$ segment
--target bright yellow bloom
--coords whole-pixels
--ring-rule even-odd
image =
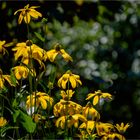
[[[79,85],[78,84],[82,85],[82,83],[80,79],[80,76],[75,74],[71,73],[71,71],[67,71],[58,81],[58,86],[64,88],[62,89],[67,89],[65,88],[70,86],[69,83],[71,84],[72,88],[77,88],[75,87]]]
[[[33,44],[31,40],[27,40],[26,42],[18,43],[17,43],[15,48],[11,49],[14,51],[15,51],[15,60],[19,59],[21,56],[21,59],[22,57],[21,62],[27,65],[29,64],[29,59],[33,58],[34,59],[38,61],[38,63],[42,66],[40,67],[44,67],[44,63],[42,61],[46,59],[44,55],[45,54],[45,50],[44,50],[35,44]]]
[[[63,58],[67,61],[73,61],[71,56],[67,53],[66,53],[64,49],[61,49],[61,46],[58,44],[57,44],[53,47],[55,48],[46,52],[46,55],[51,62],[54,62],[55,59],[58,54],[62,55]]]
[[[112,124],[108,123],[97,122],[96,125],[96,129],[99,136],[101,136],[109,134],[113,132],[114,132],[114,126]]]
[[[17,67],[13,67],[12,69],[15,76],[17,80],[20,80],[22,78],[27,78],[27,77],[29,73],[33,76],[37,75],[36,74],[35,70],[33,69],[29,70],[26,66],[15,66]]]
[[[79,120],[83,122],[86,122],[87,120],[83,115],[79,114],[75,114],[71,116],[71,120],[75,128],[77,128],[79,124]]]
[[[0,70],[0,89],[3,89],[4,88],[4,84],[6,80],[11,86],[16,86],[12,83],[11,76],[9,75],[3,75],[3,73],[1,69]]]
[[[5,45],[6,41],[4,40],[2,41],[0,41],[0,55],[2,52],[3,56],[7,51],[5,48],[5,47],[9,47],[6,43]]]
[[[125,140],[125,137],[117,133],[109,133],[111,134],[107,134],[102,137],[101,140]]]
[[[100,115],[96,109],[94,108],[93,107],[89,101],[85,107],[83,107],[83,115],[89,120],[97,120],[97,122],[100,118]]]
[[[93,99],[93,105],[99,104],[97,103],[99,102],[101,98],[112,100],[112,95],[108,93],[104,93],[100,91],[102,90],[97,90],[99,91],[95,91],[95,93],[89,93],[87,98],[85,99],[87,100],[91,99],[92,97]],[[93,98],[93,97],[94,97],[95,98]]]
[[[38,6],[31,6],[30,8],[28,3],[23,9],[21,9],[17,10],[14,14],[15,15],[19,12],[21,12],[19,16],[18,23],[18,24],[22,24],[21,23],[24,18],[25,23],[27,23],[27,25],[30,21],[31,17],[36,18],[34,19],[39,19],[37,18],[42,17],[42,14],[34,9],[40,7]]]
[[[74,93],[75,92],[71,90],[67,90],[66,93],[63,89],[60,94],[64,100],[70,100]]]
[[[55,104],[53,110],[54,116],[58,117],[61,116],[69,115],[80,114],[82,110],[82,106],[72,101],[66,101],[62,99],[57,103]]]
[[[40,107],[40,105],[43,109],[47,109],[47,107],[51,107],[53,103],[53,98],[51,97],[47,94],[43,92],[37,92],[36,94],[34,91],[32,95],[28,95],[27,97],[26,106],[28,108],[33,106]]]
[[[95,133],[95,121],[90,121],[92,120],[85,122],[83,122],[79,127],[80,131],[85,131],[90,135],[93,133]]]
[[[79,120],[80,121],[84,122],[87,121],[85,117],[80,114],[73,114],[75,115],[67,116],[62,116],[57,119],[55,124],[57,128],[58,127],[59,127],[63,129],[65,128],[65,126],[69,128],[71,128],[73,126],[77,128],[79,124]]]
[[[0,117],[0,127],[2,127],[6,125],[7,124],[7,120],[3,117]]]
[[[120,133],[122,134],[123,133],[128,129],[129,126],[130,128],[130,124],[128,122],[125,126],[123,122],[119,125],[120,124],[116,124],[115,128],[116,126],[116,128],[119,132]]]

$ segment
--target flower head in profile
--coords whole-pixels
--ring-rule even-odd
[[[66,53],[64,49],[63,48],[62,50],[60,44],[57,43],[54,47],[54,49],[47,51],[46,54],[47,58],[52,62],[54,62],[55,59],[58,54],[59,54],[67,61],[73,61],[72,57],[67,53]]]
[[[104,93],[100,90],[96,91],[94,92],[96,93],[89,93],[87,98],[85,99],[88,100],[92,98],[93,98],[93,105],[99,104],[98,103],[102,97],[104,99],[112,100],[112,95],[108,93]]]
[[[100,115],[96,109],[92,107],[94,106],[92,105],[89,101],[85,107],[83,107],[83,111],[82,114],[89,120],[97,120],[97,122],[100,118]]]
[[[86,122],[87,121],[85,117],[83,115],[79,114],[73,114],[75,115],[62,116],[57,119],[55,125],[57,126],[55,127],[60,127],[62,129],[66,128],[65,127],[65,126],[69,128],[71,128],[73,125],[76,129],[78,127],[79,123],[79,121]]]
[[[33,92],[33,94],[28,96],[27,97],[26,105],[28,109],[29,108],[32,107],[36,105],[37,107],[41,107],[40,106],[44,109],[46,109],[52,106],[53,102],[53,98],[51,97],[47,94],[43,92],[36,92],[38,93]]]
[[[10,75],[4,75],[1,69],[0,70],[0,89],[3,89],[5,87],[4,84],[6,80],[10,85],[11,86],[15,86],[13,83],[13,82]],[[16,83],[18,83],[17,80]]]
[[[16,47],[15,47],[11,50],[14,51],[15,60],[19,60],[17,59],[21,58],[21,62],[27,65],[29,64],[29,59],[32,58],[36,60],[37,60],[37,62],[41,65],[39,66],[44,67],[44,63],[42,61],[46,58],[44,57],[45,51],[46,50],[44,50],[35,44],[32,44],[34,43],[30,40],[28,40],[25,42],[18,43],[17,42]]]
[[[9,47],[6,43],[6,41],[5,40],[1,41],[0,39],[0,55],[2,53],[3,56],[6,52],[8,53],[6,49],[4,48]]]
[[[71,84],[72,88],[76,88],[79,84],[82,85],[82,83],[80,79],[80,76],[75,74],[71,73],[71,71],[67,71],[58,81],[58,86],[64,88],[62,89],[67,89],[65,88],[69,86],[69,82]]]
[[[99,136],[101,136],[113,133],[114,131],[114,126],[110,123],[97,122],[96,125],[96,129]]]
[[[15,66],[17,67],[13,67],[12,69],[15,76],[17,80],[19,80],[23,78],[26,79],[24,78],[28,78],[26,77],[30,74],[29,73],[33,76],[37,75],[36,74],[35,70],[33,69],[29,70],[26,66]]]
[[[87,135],[91,135],[92,133],[95,129],[95,123],[96,125],[95,121],[89,120],[87,121],[82,123],[79,127],[79,129],[81,132],[81,134],[83,130],[84,131],[87,133],[89,134]]]
[[[21,24],[22,20],[24,19],[24,20],[26,24],[30,23],[31,17],[36,18],[34,19],[39,19],[37,18],[42,17],[42,14],[34,9],[40,7],[38,6],[31,6],[30,8],[28,3],[23,9],[21,9],[17,10],[14,14],[15,16],[19,11],[20,13],[18,20],[18,24]]]
[[[0,117],[0,127],[2,127],[6,125],[7,124],[7,120],[3,117]]]
[[[120,125],[118,124],[115,125],[115,126],[119,133],[121,133],[121,134],[125,132],[130,126],[130,124],[128,122],[125,126],[124,124],[123,121]]]
[[[74,93],[75,92],[71,90],[67,90],[66,92],[63,90],[62,89],[60,94],[64,100],[70,100],[72,97]]]
[[[107,133],[100,139],[103,140],[126,140],[124,136],[117,133],[113,133],[115,132],[111,133]]]
[[[53,110],[54,116],[58,117],[61,116],[69,115],[80,114],[82,110],[82,106],[72,101],[66,101],[62,99],[59,101],[59,102],[54,105]]]

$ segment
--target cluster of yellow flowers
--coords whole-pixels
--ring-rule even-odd
[[[48,120],[42,115],[42,111],[48,110],[48,112],[52,110],[52,115],[55,119],[55,126],[60,130],[65,130],[66,134],[67,132],[74,127],[77,130],[74,137],[80,137],[80,139],[84,139],[89,138],[91,139],[100,138],[103,140],[107,140],[108,139],[113,140],[117,138],[123,140],[126,138],[122,135],[130,125],[127,122],[126,126],[123,122],[119,125],[119,124],[114,125],[110,123],[104,123],[100,121],[101,115],[96,109],[96,104],[100,105],[101,98],[102,99],[112,100],[112,95],[109,93],[105,93],[100,90],[88,94],[85,100],[89,100],[85,106],[81,106],[81,105],[73,101],[72,100],[73,95],[77,93],[73,90],[82,84],[82,81],[80,79],[80,75],[74,74],[69,70],[59,78],[57,85],[61,89],[60,94],[61,98],[59,102],[56,103],[49,93],[44,92],[35,90],[26,97],[26,110],[32,110],[31,115],[34,121],[38,123],[43,120]],[[6,80],[10,86],[15,86],[19,85],[23,79],[27,79],[29,76],[34,77],[37,83],[37,74],[34,65],[33,61],[36,60],[39,64],[42,69],[46,67],[44,62],[47,61],[54,62],[58,54],[62,56],[66,61],[73,61],[72,57],[63,49],[61,48],[60,44],[56,44],[53,49],[47,51],[34,44],[30,39],[25,42],[17,43],[15,47],[11,48],[14,53],[14,57],[15,61],[20,60],[20,65],[11,68],[17,82],[13,82],[11,75],[3,74],[2,69],[0,69],[0,90],[4,89]],[[29,7],[29,4],[22,9],[17,10],[14,14],[21,12],[19,16],[18,22],[20,25],[24,19],[26,25],[30,23],[32,17],[36,19],[39,17],[43,17],[41,13],[35,10],[39,6],[33,6]],[[4,39],[4,41],[0,41],[0,54],[5,55],[7,52],[6,47],[9,47]],[[7,121],[4,117],[0,117],[0,127],[6,127]],[[33,111],[32,108],[36,108]],[[92,98],[92,103],[91,101]]]

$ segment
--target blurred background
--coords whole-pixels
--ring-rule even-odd
[[[105,92],[111,93],[114,97],[113,102],[104,102],[99,112],[101,113],[101,121],[105,122],[109,121],[115,123],[123,122],[126,123],[131,123],[131,128],[126,133],[126,137],[129,139],[140,139],[140,87],[140,2],[128,0],[126,1],[102,1],[94,0],[86,1],[82,0],[60,1],[46,1],[40,0],[36,1],[0,1],[0,40],[5,40],[8,42],[14,41],[23,42],[27,40],[27,29],[25,24],[17,25],[18,15],[14,16],[14,12],[28,4],[41,7],[37,10],[42,13],[44,18],[30,23],[30,29],[31,32],[30,37],[35,43],[46,49],[50,49],[58,41],[66,51],[72,56],[74,61],[68,64],[62,61],[59,61],[59,72],[63,73],[69,69],[74,73],[79,74],[84,85],[76,90],[75,100],[79,103],[85,105],[85,99],[88,93],[99,89]],[[11,66],[7,62],[0,58],[0,66],[6,69]],[[37,32],[40,36],[36,35]],[[49,73],[49,67],[47,73]],[[50,67],[52,67],[50,63]]]

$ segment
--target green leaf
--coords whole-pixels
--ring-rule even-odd
[[[39,33],[35,32],[34,33],[38,39],[40,39],[43,43],[45,40]]]
[[[21,110],[14,110],[13,117],[14,124],[16,122],[18,115],[19,117],[20,111]]]
[[[36,124],[35,124],[30,116],[20,110],[20,115],[19,116],[20,122],[24,128],[25,128],[27,132],[32,133],[34,132],[36,128]]]
[[[10,73],[11,71],[10,76],[12,83],[12,84],[16,86],[17,82],[16,78],[11,68]]]

